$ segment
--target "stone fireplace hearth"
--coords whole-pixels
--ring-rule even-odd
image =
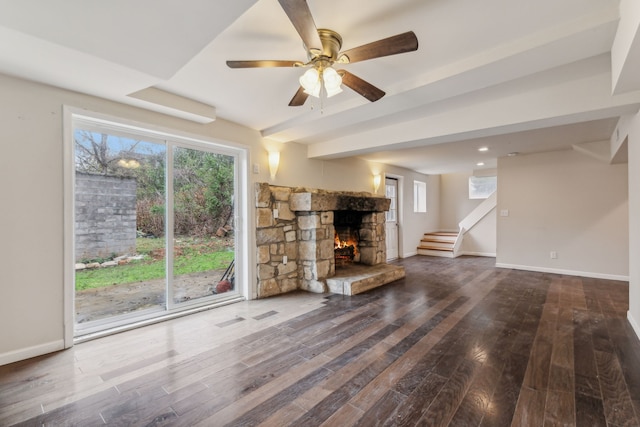
[[[385,215],[390,203],[388,199],[368,193],[341,192],[273,186],[260,182],[256,187],[257,249],[258,297],[260,298],[300,289],[318,293],[331,292],[353,295],[404,277],[404,268],[386,264]],[[336,236],[348,237],[354,237],[354,258],[347,260],[340,255],[336,258]]]

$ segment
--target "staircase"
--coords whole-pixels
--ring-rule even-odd
[[[455,232],[434,232],[432,233],[425,233],[420,242],[420,244],[417,248],[417,253],[420,255],[447,257],[454,258],[454,245],[459,234]]]
[[[459,232],[436,232],[424,234],[417,249],[417,255],[424,255],[454,258],[464,254],[462,250],[462,243],[464,235],[468,232],[490,212],[496,209],[497,203],[497,192],[494,192],[480,204],[459,223]],[[486,256],[496,256],[494,254]]]

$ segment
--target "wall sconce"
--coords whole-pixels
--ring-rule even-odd
[[[272,180],[275,179],[276,174],[279,166],[280,157],[280,153],[276,151],[270,151],[268,154],[268,159],[270,175]]]
[[[381,175],[379,174],[377,174],[373,176],[373,181],[374,193],[378,194],[377,193],[381,183]]]

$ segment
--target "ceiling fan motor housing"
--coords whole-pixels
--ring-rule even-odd
[[[339,52],[342,46],[342,37],[335,31],[327,29],[317,29],[322,45],[322,50],[316,49],[309,49],[309,57],[310,61],[318,59],[322,59],[330,61],[332,63],[338,60]]]

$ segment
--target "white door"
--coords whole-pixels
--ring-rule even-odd
[[[387,260],[397,259],[399,255],[398,252],[398,180],[394,178],[385,178],[385,196],[391,200],[389,211],[386,212],[386,244]]]

